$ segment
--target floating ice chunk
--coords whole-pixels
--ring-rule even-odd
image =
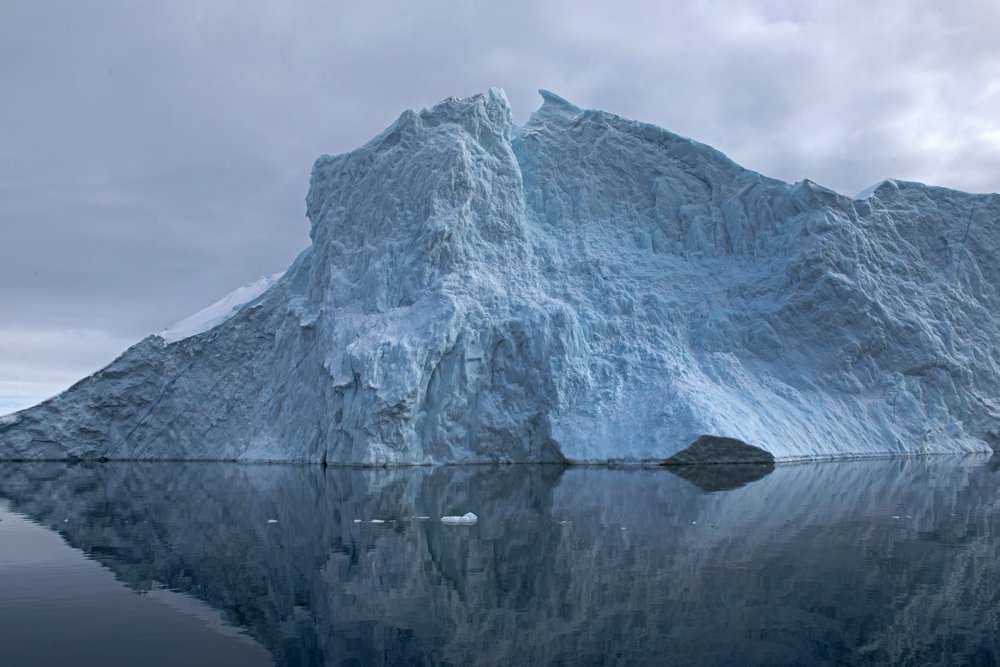
[[[445,516],[441,518],[441,522],[447,525],[472,525],[477,522],[478,518],[474,513],[469,512],[461,516]]]
[[[372,519],[370,522],[370,523],[375,524],[384,524],[385,522],[385,520],[377,519]]]
[[[266,522],[269,524],[275,524],[279,522],[275,519],[270,519]]]
[[[353,522],[356,523],[362,523],[362,520],[360,519],[354,519]]]
[[[428,516],[421,515],[417,516],[413,516],[412,519],[416,520],[421,521],[429,520],[431,518]]]

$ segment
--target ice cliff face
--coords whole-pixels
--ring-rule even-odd
[[[792,186],[739,167],[718,151],[658,128],[597,111],[584,111],[551,94],[524,127],[514,127],[504,93],[495,91],[418,112],[407,111],[387,130],[357,151],[316,160],[307,199],[312,244],[274,284],[202,333],[149,337],[59,397],[0,420],[0,457],[14,458],[236,459],[385,464],[499,461],[648,462],[667,460],[697,441],[714,445],[684,451],[683,460],[745,458],[747,450],[780,460],[903,453],[987,450],[1000,447],[1000,224],[1000,198],[887,180],[862,199],[850,199],[805,180]]]

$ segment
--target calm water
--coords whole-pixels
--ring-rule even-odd
[[[497,664],[501,665],[678,664],[996,664],[1000,655],[1000,466],[995,458],[936,458],[731,469],[687,469],[683,477],[664,469],[563,468],[555,466],[466,467],[375,470],[217,464],[0,464],[0,665]],[[480,517],[475,526],[442,526],[439,517],[471,511]]]

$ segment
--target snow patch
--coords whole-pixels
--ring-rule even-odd
[[[881,186],[889,181],[889,179],[883,179],[854,195],[853,200],[867,200]]]
[[[243,307],[261,295],[284,275],[284,271],[263,277],[252,283],[239,287],[218,301],[169,327],[160,332],[159,336],[169,343],[173,343],[210,330],[216,327],[232,317]]]

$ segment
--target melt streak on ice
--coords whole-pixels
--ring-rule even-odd
[[[0,457],[11,459],[200,459],[389,465],[497,461],[642,462],[825,458],[933,452],[987,451],[1000,446],[1000,224],[1000,197],[887,180],[855,200],[807,181],[790,185],[742,168],[714,149],[653,126],[574,106],[551,93],[524,127],[516,127],[502,90],[466,99],[449,99],[429,110],[407,111],[382,134],[353,152],[316,160],[306,201],[312,243],[283,275],[262,281],[189,322],[137,343],[109,366],[45,403],[0,419]]]

